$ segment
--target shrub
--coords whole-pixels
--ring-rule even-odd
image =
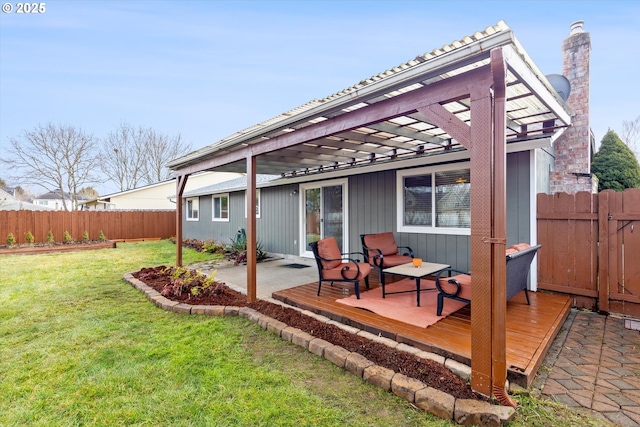
[[[102,230],[99,233],[98,240],[102,242],[106,240],[106,238]]]
[[[83,234],[83,240],[86,241],[84,242],[89,241],[89,235],[88,231],[85,230]]]
[[[235,265],[246,262],[247,258],[247,241],[246,234],[244,229],[239,229],[235,238],[231,238],[231,244],[227,250],[230,258],[234,260]],[[259,262],[267,258],[268,253],[262,249],[262,243],[258,240],[256,243],[256,261]]]
[[[27,243],[32,244],[34,243],[35,239],[33,235],[30,231],[27,231],[25,234],[25,239]]]
[[[222,292],[222,284],[214,281],[215,274],[214,270],[209,277],[194,270],[183,268],[185,267],[167,267],[162,272],[169,274],[171,279],[171,284],[165,285],[160,294],[166,297],[171,296],[180,296],[184,293],[189,293],[189,295],[195,297],[208,294],[218,294]]]
[[[55,241],[53,233],[50,229],[48,233],[47,232],[46,241],[48,243],[54,243]]]
[[[8,246],[12,246],[15,245],[16,241],[14,236],[13,233],[9,233],[7,237],[6,242]]]
[[[63,240],[65,243],[69,243],[73,241],[72,237],[68,231],[64,231],[63,236]]]
[[[216,242],[212,240],[208,240],[204,242],[203,242],[201,251],[204,252],[215,254],[220,254],[224,253],[226,249],[224,245],[216,243]]]

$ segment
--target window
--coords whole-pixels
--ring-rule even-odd
[[[260,208],[261,204],[260,199],[261,201],[260,193],[261,195],[260,189],[256,189],[256,218],[260,218],[261,209]],[[246,196],[245,198],[245,219],[247,215],[246,214],[247,213],[246,206]]]
[[[229,194],[222,194],[213,196],[213,206],[212,213],[213,211],[212,220],[215,221],[222,221],[229,222]]]
[[[186,199],[187,221],[198,221],[199,219],[199,199],[197,198],[188,198]]]
[[[422,232],[465,235],[470,233],[470,169],[466,167],[468,163],[461,164],[397,171],[398,223],[398,231],[409,232]]]

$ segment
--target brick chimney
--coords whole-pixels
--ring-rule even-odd
[[[589,33],[584,31],[583,27],[584,21],[577,21],[572,24],[568,38],[564,40],[562,47],[563,57],[563,74],[569,81],[571,85],[571,92],[567,102],[572,112],[572,126],[565,131],[555,143],[555,171],[550,172],[550,193],[565,192],[572,194],[581,191],[597,192],[597,179],[591,175],[590,171],[593,152],[595,145],[593,136],[590,128],[589,109],[590,89],[589,85],[590,75],[590,57],[591,45]]]

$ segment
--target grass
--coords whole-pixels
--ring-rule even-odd
[[[286,342],[243,318],[191,316],[162,311],[149,303],[145,297],[122,280],[122,274],[148,266],[174,263],[175,247],[169,241],[118,244],[117,249],[56,254],[4,256],[0,259],[0,424],[4,426],[100,426],[105,425],[188,426],[450,426],[454,424],[417,410],[402,399],[372,386],[299,347]],[[514,425],[602,425],[559,406],[524,398]],[[184,249],[184,264],[210,259],[211,255]]]

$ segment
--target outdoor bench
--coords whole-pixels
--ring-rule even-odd
[[[533,259],[541,245],[531,246],[525,243],[522,243],[512,246],[506,250],[506,299],[509,300],[524,289],[526,298],[528,305],[530,303],[527,285],[530,267]],[[436,276],[436,288],[438,292],[437,309],[437,316],[441,315],[445,298],[449,298],[455,300],[470,303],[472,291],[471,286],[471,272],[466,273],[452,268],[448,268],[439,272]],[[457,275],[448,278],[452,272]]]

